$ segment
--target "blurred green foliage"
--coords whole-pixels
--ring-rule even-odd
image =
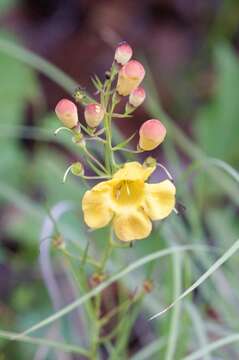
[[[238,95],[239,73],[239,61],[237,56],[231,46],[226,42],[215,47],[214,56],[214,72],[215,80],[213,96],[208,104],[202,106],[199,111],[194,123],[196,136],[199,144],[206,153],[207,155],[224,160],[237,167],[239,164],[238,139],[238,122],[239,106]]]
[[[8,56],[1,53],[0,60],[0,76],[1,80],[0,95],[0,170],[0,203],[2,207],[1,232],[2,240],[7,239],[8,244],[15,243],[16,251],[7,246],[0,247],[0,266],[7,268],[9,279],[3,279],[7,286],[7,291],[0,287],[0,291],[4,292],[0,302],[1,327],[11,330],[22,330],[39,321],[52,312],[52,306],[38,268],[39,236],[43,220],[49,208],[63,200],[72,201],[76,207],[73,213],[65,216],[61,224],[62,231],[81,245],[85,245],[84,232],[80,207],[81,198],[87,186],[71,176],[65,185],[60,180],[71,158],[77,159],[78,155],[66,135],[60,135],[59,143],[51,137],[51,131],[57,127],[57,121],[52,113],[42,115],[37,118],[40,124],[33,137],[38,137],[42,141],[35,141],[34,152],[30,153],[23,141],[26,123],[26,104],[34,105],[42,95],[34,72],[28,67]],[[193,178],[180,183],[179,194],[187,208],[186,212],[178,217],[174,217],[167,223],[157,226],[148,240],[139,242],[126,253],[122,248],[114,259],[113,269],[124,267],[138,257],[177,244],[215,244],[223,251],[229,247],[236,238],[239,228],[234,205],[223,206],[226,198],[216,187],[212,203],[200,202],[196,196],[202,192],[207,196],[208,178],[203,184]],[[213,66],[215,79],[215,86],[210,101],[201,106],[193,123],[195,137],[199,146],[209,156],[219,158],[237,167],[239,158],[238,150],[239,110],[238,92],[239,76],[239,64],[236,52],[226,43],[215,45]],[[237,308],[239,292],[237,283],[238,259],[234,256],[220,273],[201,287],[196,302],[196,310],[199,314],[199,330],[207,334],[209,325],[213,323],[222,332],[239,332]],[[124,286],[139,284],[154,270],[155,290],[145,302],[144,306],[147,316],[160,310],[161,305],[169,304],[175,294],[175,266],[178,260],[160,260],[160,268],[153,264],[130,276]],[[154,339],[169,338],[172,331],[179,332],[179,341],[173,340],[177,350],[171,359],[179,360],[190,350],[205,345],[197,332],[191,312],[186,312],[186,306],[182,306],[180,323],[173,329],[171,314],[159,320],[152,326]],[[186,288],[215,261],[215,254],[198,254],[184,257],[182,269],[183,280],[180,289]],[[33,346],[0,340],[0,348],[4,359],[32,359],[35,351]],[[179,174],[185,166],[178,153],[173,139],[169,139],[171,148],[164,147],[166,158],[173,162],[169,165],[178,169]],[[105,231],[91,233],[95,243],[96,251],[102,247],[105,241]],[[151,360],[162,358],[170,359],[170,352],[165,344],[163,349],[146,358]],[[239,357],[239,347],[234,345],[222,359],[229,359],[231,355]],[[63,261],[57,255],[52,258],[56,268]],[[194,307],[193,296],[186,299]],[[194,191],[188,192],[192,182]]]

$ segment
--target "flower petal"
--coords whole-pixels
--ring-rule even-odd
[[[109,192],[111,187],[110,181],[106,181],[101,183],[97,185],[91,190],[86,192],[83,197],[82,202],[82,206],[84,217],[85,222],[89,227],[94,229],[103,227],[107,225],[111,220],[113,216],[113,212],[110,207]]]
[[[153,220],[160,220],[168,216],[174,208],[175,204],[175,197],[176,189],[172,182],[168,180],[166,180],[156,184],[145,184],[145,200],[144,209],[147,215]]]
[[[149,177],[154,171],[156,167],[154,166],[145,167],[143,166],[138,162],[128,162],[119,170],[115,173],[113,177],[114,179],[125,180],[140,180],[144,181],[148,179]]]
[[[142,211],[138,210],[130,213],[118,214],[114,217],[113,224],[114,230],[118,238],[123,241],[131,241],[148,237],[152,229],[152,225],[150,220],[146,214]]]

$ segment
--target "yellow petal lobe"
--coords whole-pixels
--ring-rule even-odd
[[[145,184],[145,198],[144,209],[147,215],[153,220],[160,220],[166,217],[171,213],[175,206],[175,197],[176,189],[173,183],[169,180],[165,180],[157,184]]]
[[[117,237],[121,240],[127,242],[135,240],[142,239],[148,237],[152,229],[152,225],[150,219],[145,215],[143,211],[137,210],[131,213],[125,213],[117,214],[113,220],[113,227]]]
[[[138,162],[128,162],[120,169],[115,173],[113,177],[114,179],[125,180],[132,180],[132,181],[136,180],[140,180],[144,181],[147,180],[154,171],[156,167],[154,166],[145,167],[143,166]]]
[[[109,196],[110,185],[110,181],[108,182],[104,182],[97,185],[91,190],[86,192],[83,197],[82,202],[82,207],[84,216],[84,220],[87,225],[91,228],[95,229],[103,227],[107,225],[111,220],[113,216],[113,212],[110,207]]]

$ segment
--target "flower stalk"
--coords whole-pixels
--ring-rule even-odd
[[[68,166],[63,179],[64,183],[70,172],[81,179],[98,181],[96,185],[85,193],[82,200],[82,206],[84,221],[91,230],[96,230],[108,226],[109,234],[104,250],[96,258],[90,254],[89,243],[93,240],[88,240],[84,251],[78,256],[65,248],[61,250],[71,264],[73,275],[79,284],[80,291],[87,292],[92,287],[99,285],[107,276],[107,265],[112,256],[113,251],[117,252],[119,248],[129,249],[134,240],[147,238],[152,231],[152,221],[164,220],[175,208],[175,187],[172,181],[172,177],[164,165],[158,163],[156,159],[150,157],[142,164],[136,161],[125,163],[119,163],[118,151],[128,152],[136,155],[156,148],[162,143],[166,135],[166,129],[159,119],[151,119],[142,124],[138,133],[139,137],[137,149],[126,147],[132,141],[136,134],[132,134],[129,138],[118,144],[113,144],[112,135],[112,124],[115,119],[126,119],[130,122],[136,108],[142,104],[146,96],[144,88],[140,86],[146,73],[142,64],[135,60],[131,59],[133,52],[129,44],[123,43],[117,47],[111,69],[106,72],[106,78],[103,82],[96,75],[92,80],[96,90],[97,99],[93,99],[86,94],[84,89],[78,88],[74,95],[75,102],[84,107],[85,124],[79,121],[76,104],[64,98],[56,105],[56,113],[59,119],[64,126],[56,130],[56,135],[62,130],[68,131],[72,136],[73,143],[77,145],[86,162],[95,174],[86,174],[80,160]],[[137,315],[141,303],[145,295],[152,291],[152,283],[145,280],[140,289],[133,294],[129,291],[127,296],[120,296],[113,308],[105,314],[102,313],[103,295],[99,293],[95,296],[94,301],[87,303],[86,310],[93,335],[89,351],[89,359],[94,360],[98,359],[101,345],[107,344],[116,339],[116,352],[124,356],[129,333]],[[163,170],[167,177],[164,181],[154,184],[146,182],[158,166]],[[111,332],[105,335],[104,328],[116,314],[118,319]],[[103,150],[103,159],[98,157],[90,146],[96,142]],[[117,112],[117,105],[126,97],[126,105],[123,113]],[[128,315],[129,321],[123,321]]]

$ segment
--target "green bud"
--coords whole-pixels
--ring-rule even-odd
[[[65,249],[65,244],[64,240],[62,236],[58,234],[54,235],[54,236],[52,240],[52,245],[56,248],[61,249]]]
[[[82,133],[78,132],[75,132],[75,133],[72,139],[73,143],[77,144],[78,143],[82,143],[84,141],[84,137]]]
[[[84,90],[79,87],[79,88],[76,89],[73,95],[74,99],[77,103],[81,103],[83,99],[84,99],[86,95]]]
[[[73,163],[71,167],[71,173],[76,176],[83,176],[84,174],[84,170],[83,165],[79,162],[75,162],[77,163]]]
[[[151,157],[147,157],[143,164],[145,167],[153,167],[157,165],[157,160],[154,158],[150,156]]]

